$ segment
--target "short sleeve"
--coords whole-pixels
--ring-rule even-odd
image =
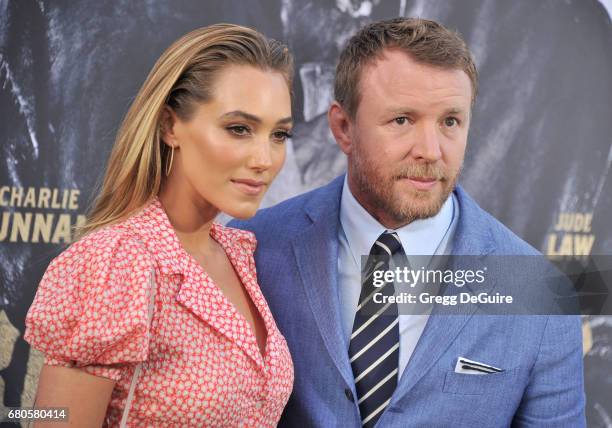
[[[119,380],[126,365],[146,360],[149,352],[149,304],[154,268],[153,258],[138,239],[112,229],[102,229],[75,243],[51,262],[40,283],[34,300],[27,314],[25,339],[34,348],[44,353],[46,364],[81,368],[92,374]]]

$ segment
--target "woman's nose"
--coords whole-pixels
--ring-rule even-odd
[[[264,170],[269,169],[272,165],[272,157],[270,145],[269,141],[262,139],[258,139],[258,141],[253,145],[253,149],[251,153],[249,158],[249,162],[248,166],[253,169]]]

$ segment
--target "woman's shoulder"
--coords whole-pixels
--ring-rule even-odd
[[[99,293],[109,294],[132,292],[131,288],[135,287],[146,286],[155,266],[155,260],[140,236],[129,225],[129,220],[100,228],[91,232],[72,244],[51,261],[42,278],[38,292],[43,293],[46,288],[56,291],[60,288],[66,288],[66,292],[84,296],[95,295]]]
[[[25,340],[33,347],[45,353],[54,365],[82,366],[142,361],[148,353],[148,307],[154,279],[154,262],[139,236],[123,222],[93,231],[71,245],[51,262],[39,284],[36,295],[27,315]],[[105,370],[106,376],[116,379],[117,373]]]
[[[50,263],[50,269],[61,264],[74,265],[80,262],[91,268],[100,268],[99,264],[107,264],[125,257],[132,258],[136,261],[148,259],[152,257],[143,239],[138,227],[140,215],[137,213],[122,221],[101,227],[90,232],[71,244]]]

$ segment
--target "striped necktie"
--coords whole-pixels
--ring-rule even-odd
[[[362,424],[366,428],[374,426],[389,403],[398,381],[399,335],[397,303],[375,303],[373,297],[374,293],[380,293],[385,296],[394,295],[394,283],[390,282],[378,287],[374,286],[374,270],[388,270],[391,257],[402,248],[400,239],[395,232],[392,233],[385,231],[376,241],[372,247],[366,269],[362,276],[363,282],[349,345],[349,356],[354,377]]]

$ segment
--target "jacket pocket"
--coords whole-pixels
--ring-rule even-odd
[[[480,395],[498,390],[505,384],[515,382],[518,378],[519,368],[515,368],[498,373],[484,374],[482,375],[459,373],[452,371],[447,372],[444,381],[443,392],[456,394],[469,395]]]

